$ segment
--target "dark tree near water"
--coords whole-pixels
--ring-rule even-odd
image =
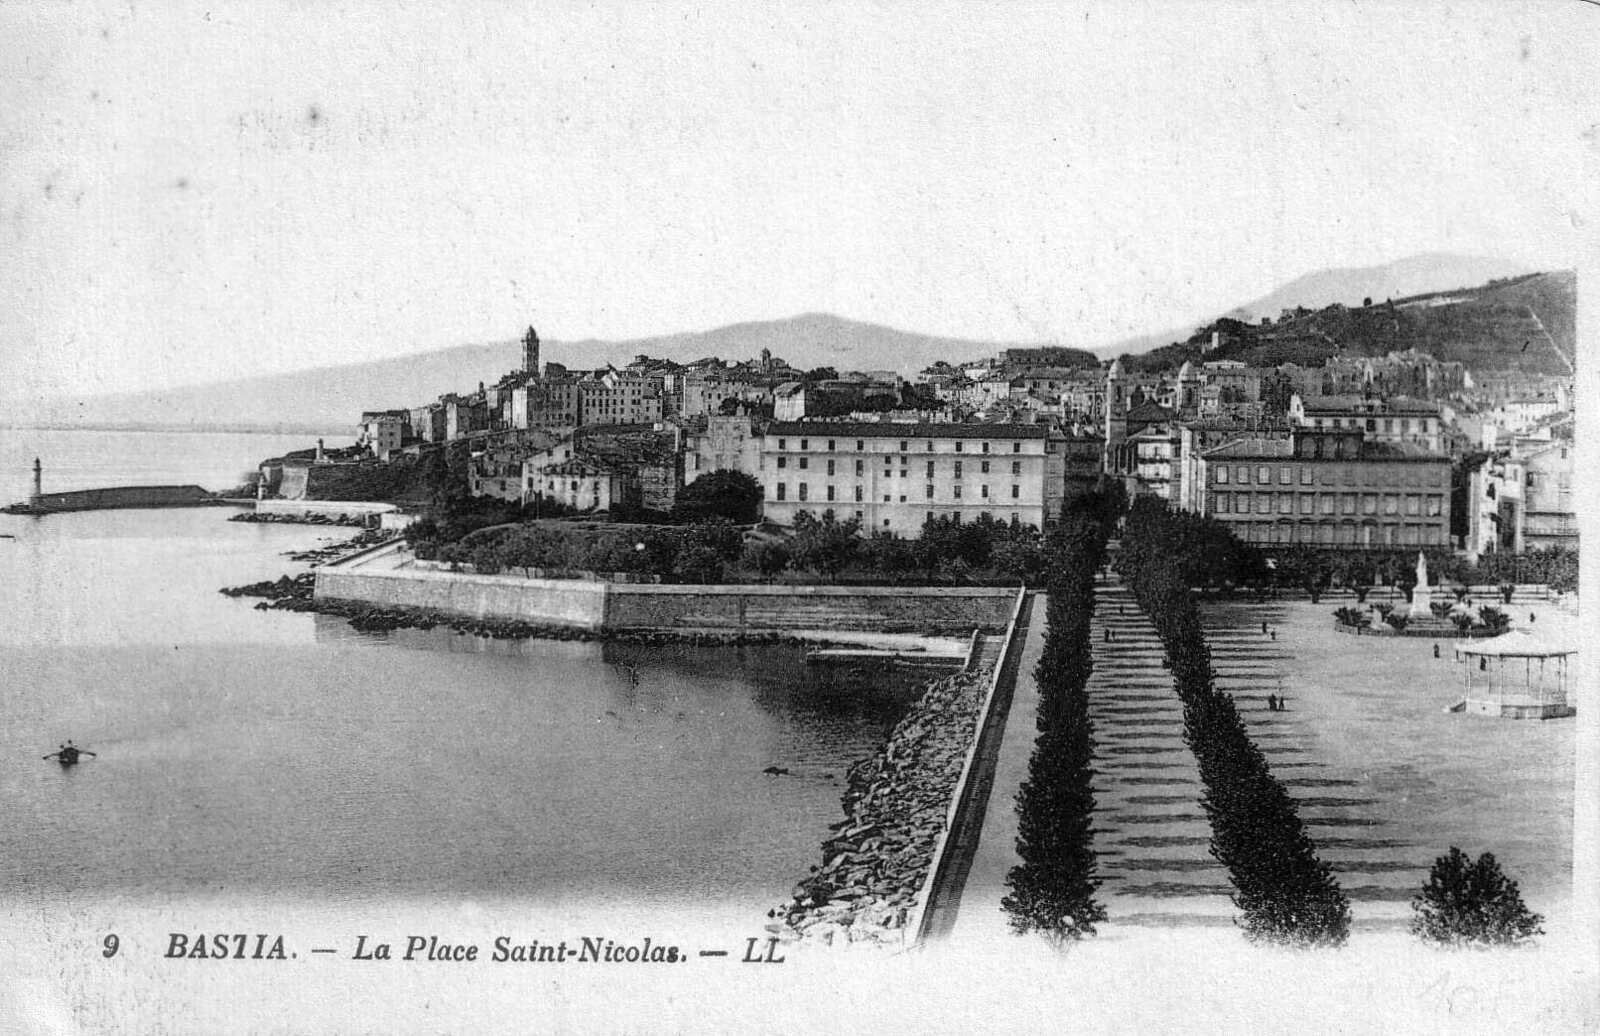
[[[1035,673],[1039,696],[1037,723],[1038,733],[1027,776],[1017,796],[1018,828],[1017,851],[1022,862],[1007,875],[1008,892],[1001,904],[1014,931],[1037,933],[1058,946],[1093,935],[1107,913],[1098,899],[1091,825],[1095,801],[1092,787],[1093,727],[1089,717],[1086,684],[1091,671],[1090,621],[1094,607],[1093,576],[1104,560],[1105,544],[1115,518],[1097,497],[1076,502],[1046,541],[1048,604],[1044,649]]]
[[[1523,945],[1542,932],[1542,917],[1526,908],[1516,882],[1505,875],[1491,853],[1484,853],[1476,860],[1452,846],[1447,855],[1437,858],[1426,884],[1412,903],[1414,914],[1410,931],[1425,941],[1443,946],[1480,948]]]
[[[673,517],[678,520],[691,522],[721,519],[738,524],[751,524],[760,519],[763,492],[761,486],[753,477],[745,473],[731,470],[718,470],[700,476],[680,490],[673,508]]]

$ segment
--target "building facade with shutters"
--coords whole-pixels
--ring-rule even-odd
[[[914,537],[929,517],[948,516],[971,522],[986,514],[998,521],[1044,527],[1050,498],[1048,472],[1061,478],[1059,454],[1048,458],[1046,425],[836,422],[773,422],[763,435],[757,476],[763,487],[766,519],[788,525],[802,509],[819,515],[830,508],[839,519],[859,518],[864,533],[889,532]]]
[[[1202,512],[1228,525],[1241,540],[1256,544],[1298,544],[1326,548],[1368,549],[1450,547],[1451,465],[1448,457],[1365,441],[1361,429],[1333,432],[1296,431],[1290,439],[1244,438],[1206,451],[1199,460],[1199,477],[1205,487]]]

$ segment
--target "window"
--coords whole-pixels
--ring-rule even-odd
[[[807,439],[802,439],[800,442],[800,450],[805,451],[809,449],[809,444]]]
[[[1255,496],[1255,512],[1259,514],[1266,514],[1271,512],[1272,500],[1270,494],[1258,493]]]
[[[955,452],[959,453],[963,451],[963,442],[957,440],[954,445]]]
[[[1421,514],[1421,501],[1419,496],[1412,494],[1408,494],[1405,499],[1405,514],[1415,516]]]
[[[955,484],[953,487],[953,498],[960,499],[962,495],[962,488],[960,484]]]
[[[1278,505],[1277,509],[1279,513],[1286,514],[1293,513],[1294,505],[1294,494],[1286,493],[1277,493],[1278,501]]]
[[[781,469],[786,467],[786,463],[787,457],[779,456],[776,461],[777,467]]]
[[[864,474],[864,462],[858,458],[855,462],[855,474],[859,477]]]
[[[826,461],[826,471],[827,475],[831,476],[835,474],[835,461],[831,458]]]
[[[863,499],[863,487],[859,484],[854,487],[854,500],[860,503]]]
[[[986,454],[990,452],[990,443],[986,441],[982,443],[981,448],[981,452]]]
[[[1256,477],[1257,484],[1266,485],[1271,483],[1271,471],[1269,466],[1265,465],[1260,465],[1257,470]]]
[[[1309,485],[1313,484],[1313,469],[1308,465],[1301,465],[1299,471],[1299,481],[1301,485]]]
[[[856,451],[861,453],[864,449],[864,441],[858,439],[856,442]]]
[[[985,484],[980,487],[982,492],[980,494],[983,499],[988,499],[989,495],[989,486]]]
[[[980,471],[984,474],[988,474],[990,470],[990,466],[988,461],[982,461],[980,465]]]
[[[1013,442],[1013,453],[1021,453],[1021,442]]]
[[[1011,467],[1011,471],[1014,476],[1020,475],[1022,472],[1022,466],[1020,461],[1013,461]]]
[[[927,452],[931,453],[935,452],[935,444],[931,439],[927,443]]]
[[[835,501],[835,486],[829,483],[826,487],[826,500],[830,502]]]
[[[1231,509],[1231,498],[1229,494],[1224,493],[1213,495],[1213,512],[1223,514],[1230,513]]]
[[[1292,471],[1289,465],[1280,466],[1278,481],[1280,485],[1289,485],[1292,481]]]
[[[786,439],[779,438],[778,443],[778,447],[779,451],[787,449]]]
[[[798,467],[803,470],[808,468],[808,458],[803,456],[798,459]]]
[[[776,499],[782,501],[786,499],[786,484],[781,482],[776,485]]]
[[[960,479],[963,473],[962,468],[962,462],[958,461],[954,463],[954,477]]]
[[[1323,515],[1333,515],[1335,512],[1335,498],[1332,494],[1324,493],[1319,495],[1319,513]]]
[[[932,522],[935,517],[935,513],[931,511],[926,512],[926,522]]]
[[[1438,495],[1429,495],[1427,498],[1427,515],[1431,517],[1436,517],[1441,515],[1442,511],[1442,497]]]
[[[930,500],[934,498],[934,487],[933,483],[928,483],[925,488],[925,497]]]
[[[1315,502],[1315,497],[1311,494],[1300,494],[1298,500],[1298,513],[1302,515],[1309,515],[1314,512]]]
[[[830,452],[835,450],[836,446],[836,441],[832,439],[827,441],[827,448]]]
[[[1383,514],[1388,515],[1395,515],[1399,513],[1399,500],[1397,494],[1384,494],[1383,499]]]
[[[907,452],[908,446],[908,441],[899,441],[899,452],[903,453]]]
[[[1361,499],[1361,513],[1365,515],[1377,515],[1377,510],[1378,499],[1376,494],[1368,493],[1363,493]]]
[[[1357,498],[1355,494],[1346,493],[1340,494],[1341,508],[1341,513],[1347,515],[1354,515],[1357,511]]]
[[[926,464],[926,473],[928,478],[933,478],[935,471],[935,462],[930,460]]]
[[[1012,512],[1010,518],[1010,524],[1014,527],[1020,525],[1020,514],[1017,512]]]
[[[1250,471],[1248,466],[1242,464],[1237,466],[1236,471],[1236,479],[1239,485],[1246,485],[1250,483]]]
[[[1217,484],[1229,484],[1229,469],[1224,465],[1220,465],[1214,469],[1214,482]]]
[[[801,501],[806,501],[808,497],[808,484],[803,482],[798,484],[798,499]]]

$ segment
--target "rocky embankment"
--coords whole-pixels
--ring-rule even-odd
[[[906,926],[921,888],[925,884],[975,730],[990,676],[986,669],[935,680],[896,727],[876,756],[851,766],[842,802],[847,819],[831,827],[837,833],[823,845],[823,864],[796,887],[792,900],[772,912],[777,921],[768,929],[788,941],[903,943]]]
[[[245,511],[232,516],[227,520],[235,522],[331,526],[365,528],[370,524],[368,519],[357,516],[314,513],[295,514],[272,512]]]
[[[338,560],[374,546],[390,541],[398,537],[394,532],[375,529],[368,529],[348,539],[323,547],[302,551],[286,552],[286,556],[293,561],[310,563],[314,566]]]

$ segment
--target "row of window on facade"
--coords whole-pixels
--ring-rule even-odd
[[[1330,522],[1304,523],[1280,521],[1232,524],[1231,529],[1243,542],[1265,544],[1302,544],[1368,547],[1417,546],[1441,545],[1449,541],[1446,532],[1440,525],[1367,524]]]
[[[1230,465],[1218,463],[1211,465],[1211,482],[1216,485],[1234,484],[1251,485],[1253,471],[1255,484],[1265,485],[1273,483],[1273,467],[1277,468],[1277,485],[1348,485],[1446,484],[1449,470],[1439,467],[1423,467],[1411,465],[1376,464],[1353,467],[1346,465]],[[1418,476],[1426,472],[1426,482]]]
[[[810,451],[810,439],[798,439],[798,451]],[[898,453],[909,453],[910,442],[902,439],[898,444]],[[958,439],[954,444],[953,453],[965,453],[964,441]],[[788,440],[780,437],[777,441],[777,450],[788,451]],[[837,449],[837,440],[829,438],[826,442],[826,450],[831,452]],[[855,452],[865,452],[865,440],[856,439],[855,444]],[[983,441],[979,452],[986,454],[991,453],[991,442]],[[1012,453],[1022,453],[1022,442],[1011,442]],[[934,440],[928,440],[925,452],[931,453],[937,452]]]
[[[1020,512],[1010,512],[1009,523],[1014,529],[1021,526],[1021,517]],[[946,513],[958,524],[962,524],[964,516],[960,510],[953,510]],[[990,521],[994,520],[993,512],[984,511],[979,514],[979,521]],[[864,522],[864,511],[856,510],[852,513],[857,522]],[[937,512],[931,510],[926,512],[926,519],[929,523],[935,520]],[[881,521],[884,528],[891,528],[891,520],[886,518]]]
[[[775,500],[784,501],[788,499],[788,483],[778,482],[773,487]],[[809,497],[809,483],[797,483],[796,500],[807,501]],[[853,499],[857,502],[865,502],[865,491],[862,485],[857,484],[853,488]],[[829,484],[823,487],[826,501],[835,501],[837,491],[835,485]],[[951,491],[951,499],[961,499],[963,495],[963,486],[956,484],[949,487]],[[926,483],[925,488],[925,499],[931,500],[935,499],[936,488],[934,483]],[[979,487],[979,499],[987,500],[991,498],[990,485],[984,484]],[[1012,483],[1010,497],[1014,500],[1020,499],[1020,485]],[[883,494],[882,503],[891,503],[893,494]],[[898,499],[902,504],[908,500],[906,494],[900,494]]]
[[[1348,428],[1364,429],[1369,432],[1378,432],[1378,418],[1332,418],[1326,419],[1318,417],[1312,419],[1313,427]],[[1395,420],[1400,422],[1399,432],[1403,434],[1412,432],[1412,418],[1383,418],[1382,423],[1382,431],[1389,433],[1396,433]],[[1417,418],[1415,431],[1419,433],[1428,433],[1433,431],[1433,419]]]
[[[859,477],[865,475],[865,461],[857,458],[854,462],[854,474]],[[796,467],[801,470],[809,470],[809,456],[796,457]],[[963,478],[963,462],[957,460],[953,465],[953,478]],[[836,474],[836,461],[828,458],[825,463],[826,474],[831,476]],[[1022,475],[1022,461],[1012,461],[1010,470],[1012,475]],[[991,461],[980,461],[979,466],[979,474],[991,474]],[[926,461],[926,476],[932,478],[935,474],[935,461]],[[780,469],[787,468],[788,457],[780,456],[776,458],[776,467]],[[892,475],[892,457],[885,456],[885,476]],[[903,466],[900,470],[900,478],[909,478],[909,468]]]
[[[1322,494],[1223,492],[1210,495],[1209,513],[1215,514],[1278,513],[1368,515],[1397,515],[1401,513],[1411,516],[1440,517],[1443,512],[1443,496],[1436,494],[1409,494],[1405,495],[1364,493]]]

